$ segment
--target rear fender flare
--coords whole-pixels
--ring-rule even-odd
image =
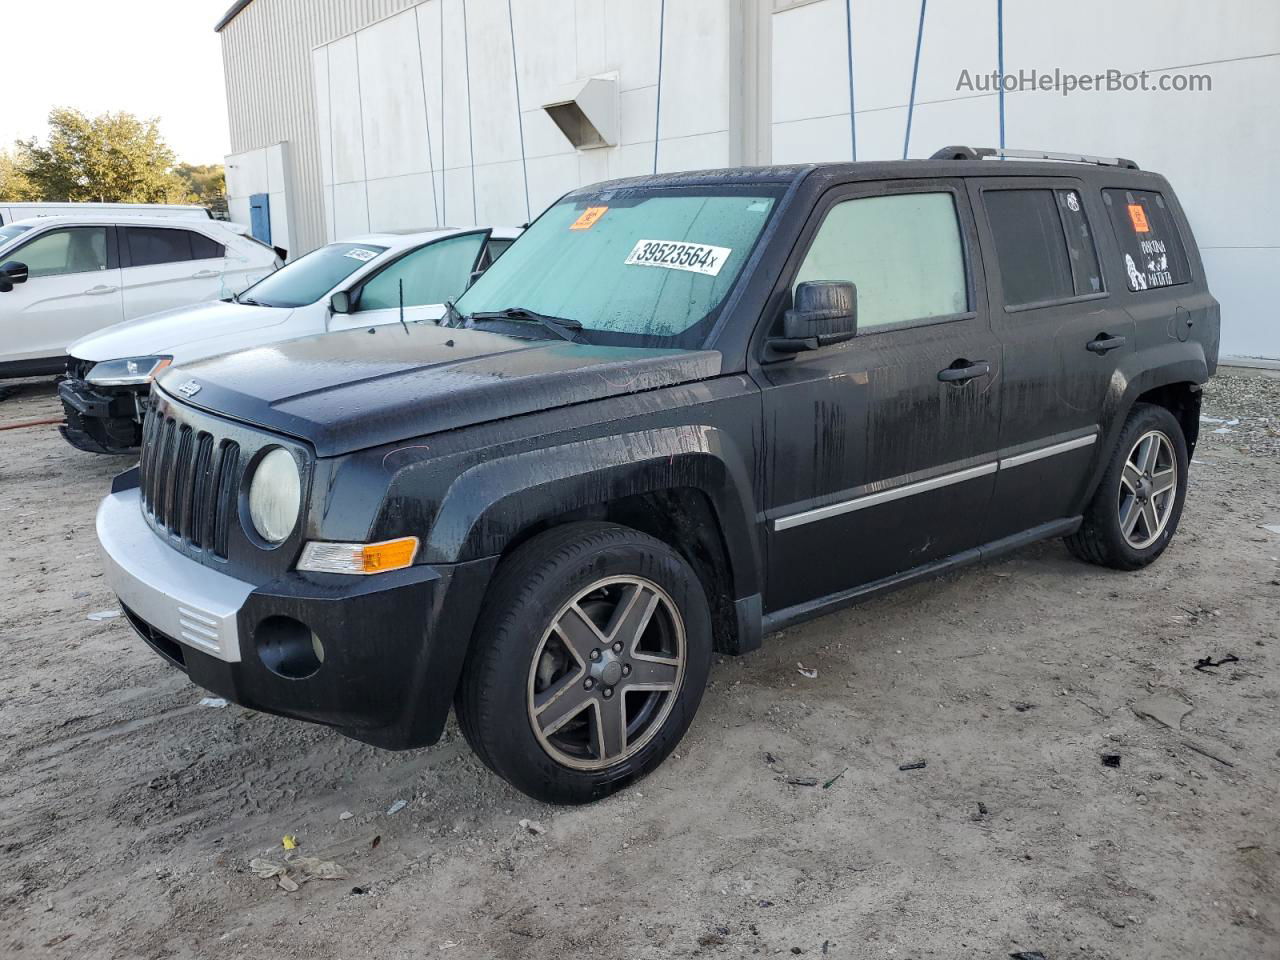
[[[1092,498],[1110,461],[1120,434],[1139,396],[1159,387],[1183,383],[1202,385],[1209,379],[1209,368],[1202,346],[1195,341],[1184,343],[1174,342],[1136,353],[1132,359],[1143,364],[1136,369],[1126,369],[1126,364],[1119,367],[1113,376],[1100,423],[1100,441],[1084,502]]]

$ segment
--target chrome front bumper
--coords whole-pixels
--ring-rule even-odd
[[[104,498],[97,513],[96,528],[107,578],[122,604],[145,622],[168,637],[229,663],[242,661],[236,616],[255,587],[196,562],[171,549],[148,525],[142,514],[139,489],[133,488]]]

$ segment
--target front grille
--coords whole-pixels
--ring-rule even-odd
[[[194,429],[153,408],[147,415],[144,425],[140,465],[141,494],[144,509],[155,526],[199,549],[225,560],[232,519],[236,512],[240,446],[236,441],[216,437],[207,431]]]

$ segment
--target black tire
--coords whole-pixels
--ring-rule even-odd
[[[604,798],[655,769],[676,746],[693,720],[706,684],[712,656],[710,607],[697,574],[677,552],[653,537],[619,525],[583,521],[555,528],[527,541],[500,565],[487,595],[455,698],[455,711],[464,736],[482,762],[525,794],[550,803],[579,804]],[[660,610],[668,623],[682,625],[683,666],[673,693],[651,697],[641,690],[645,704],[662,702],[662,709],[653,706],[642,747],[628,746],[636,751],[613,764],[604,752],[593,762],[607,764],[597,769],[577,769],[557,759],[536,731],[533,705],[534,661],[557,616],[586,589],[611,577],[640,577],[665,593]],[[600,723],[598,707],[590,707],[574,721],[579,724]],[[615,679],[620,693],[614,705],[635,703],[625,685]],[[594,696],[599,709],[605,708],[603,679]],[[576,682],[572,686],[574,697],[585,699]],[[565,675],[577,668],[570,662]],[[589,597],[604,596],[607,588]]]
[[[1082,525],[1077,532],[1065,538],[1069,550],[1077,558],[1096,565],[1131,571],[1147,566],[1164,552],[1176,531],[1183,508],[1186,493],[1189,460],[1185,436],[1176,418],[1164,407],[1138,403],[1128,416],[1099,485],[1085,511]],[[1176,466],[1176,473],[1173,503],[1163,529],[1151,543],[1138,547],[1129,542],[1121,528],[1120,508],[1123,472],[1130,455],[1139,439],[1156,430],[1168,439]]]

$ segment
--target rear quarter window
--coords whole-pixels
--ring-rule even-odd
[[[192,232],[190,238],[193,259],[199,260],[206,259],[217,259],[225,256],[225,246],[200,233]]]
[[[1131,291],[1138,292],[1190,282],[1190,271],[1186,251],[1179,234],[1173,213],[1160,192],[1117,189],[1104,189],[1102,194],[1117,240],[1128,287]]]

